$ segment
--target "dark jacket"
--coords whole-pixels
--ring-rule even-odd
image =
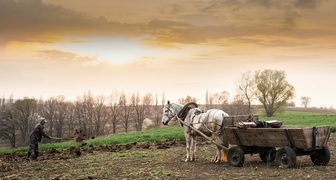
[[[35,144],[39,142],[41,142],[42,136],[47,138],[50,139],[51,137],[45,133],[43,129],[44,129],[44,126],[40,124],[36,125],[33,131],[32,131],[30,135],[30,139],[31,143],[35,143]]]

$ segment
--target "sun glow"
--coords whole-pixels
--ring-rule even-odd
[[[159,54],[159,50],[151,49],[147,48],[141,43],[141,39],[134,39],[123,37],[96,37],[94,38],[86,39],[85,41],[64,43],[56,46],[56,48],[65,51],[83,55],[96,57],[98,60],[107,62],[111,64],[117,64],[128,63],[133,61],[144,56],[155,55]]]

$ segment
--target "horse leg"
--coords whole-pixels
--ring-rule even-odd
[[[220,163],[221,161],[221,156],[222,148],[220,146],[216,146],[217,148],[215,157],[211,159],[213,160],[210,160],[214,163]]]
[[[191,153],[191,157],[190,161],[195,161],[196,159],[196,145],[197,139],[196,138],[198,137],[194,136],[191,136],[191,143],[190,147],[191,147],[190,151]]]
[[[190,151],[191,139],[190,135],[186,134],[185,133],[186,147],[186,157],[185,162],[191,161],[190,155]]]
[[[227,162],[227,159],[226,152],[223,148],[222,150],[222,147],[216,145],[217,149],[216,155],[212,160],[213,163],[221,163],[219,162],[223,161],[223,152],[225,152],[226,161],[223,162]],[[226,147],[221,138],[220,135],[215,137],[216,142],[217,142],[225,146]]]
[[[227,150],[223,149],[221,151],[221,161],[224,162],[228,162],[227,157]]]
[[[223,162],[228,162],[227,157],[227,150],[220,148],[222,147],[217,146],[217,152],[216,156],[212,159],[212,162],[216,163]],[[223,145],[226,147],[229,147],[227,146]]]
[[[224,162],[228,162],[227,157],[227,151],[228,150],[222,149],[221,161]],[[229,144],[226,138],[224,138],[223,141],[223,145],[228,148],[229,148]]]

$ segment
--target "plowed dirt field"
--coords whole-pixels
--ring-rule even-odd
[[[173,141],[139,144],[116,145],[96,147],[85,146],[81,147],[74,147],[62,151],[54,150],[42,152],[38,161],[24,160],[24,154],[1,155],[0,162],[0,179],[106,179],[245,179],[316,179],[336,179],[336,160],[335,155],[336,137],[333,133],[329,140],[328,145],[331,156],[330,163],[326,166],[315,166],[310,159],[309,155],[297,157],[297,167],[289,169],[287,168],[280,168],[275,162],[268,164],[262,162],[258,154],[250,155],[246,153],[244,167],[232,167],[227,163],[213,164],[211,159],[215,153],[215,146],[205,141],[197,145],[197,160],[194,162],[184,162],[185,154],[185,142],[181,141]]]

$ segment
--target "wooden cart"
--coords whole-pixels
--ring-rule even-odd
[[[233,146],[228,149],[228,161],[230,165],[238,167],[244,165],[244,154],[258,154],[263,162],[271,162],[276,161],[280,167],[296,167],[296,156],[309,155],[313,163],[317,165],[327,165],[330,159],[330,152],[327,146],[327,144],[331,131],[331,127],[329,126],[308,127],[288,126],[283,126],[280,128],[252,128],[242,129],[235,127],[228,127],[224,129],[229,142]]]

